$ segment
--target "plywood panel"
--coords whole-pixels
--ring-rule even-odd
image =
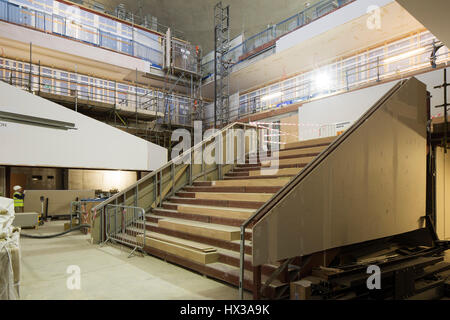
[[[253,232],[253,261],[254,265],[278,261],[283,259],[411,231],[420,227],[420,217],[425,214],[426,126],[426,86],[414,78],[409,80],[393,93],[379,108],[373,107],[371,116],[359,125],[351,128],[340,138],[334,150],[327,155],[316,159],[310,170],[305,171],[292,183],[293,188],[271,207],[270,211],[255,226]]]
[[[436,228],[439,238],[447,240],[450,239],[450,153],[445,154],[443,148],[437,148],[436,153]]]
[[[315,157],[303,157],[301,158],[297,158],[281,159],[277,161],[264,161],[262,162],[262,166],[267,167],[274,166],[278,164],[279,166],[283,165],[294,164],[307,164],[313,160],[314,160]]]
[[[189,260],[197,262],[202,264],[206,264],[213,263],[218,261],[219,255],[217,252],[209,252],[207,253],[196,250],[191,249],[171,243],[148,237],[147,236],[145,242],[147,246],[155,248],[165,252],[179,256]],[[139,234],[136,238],[139,243],[143,243],[143,236]]]
[[[94,190],[27,190],[25,196],[24,207],[25,205],[24,211],[29,212],[41,212],[41,206],[40,197],[48,198],[48,205],[49,203],[48,212],[48,216],[61,215],[68,215],[70,211],[70,206],[71,202],[77,199],[91,199],[95,197],[95,193]]]
[[[284,168],[280,169],[265,169],[250,171],[250,176],[254,176],[273,175],[294,175],[298,174],[301,170],[301,168]]]
[[[296,148],[310,146],[318,145],[320,144],[329,143],[333,142],[336,138],[337,137],[326,137],[324,138],[312,139],[308,140],[295,142],[291,143],[285,145],[280,148],[282,151],[283,149]]]
[[[204,223],[194,222],[181,222],[178,220],[162,219],[158,221],[158,226],[168,229],[197,235],[210,238],[228,241],[237,240],[240,238],[240,232],[238,228],[229,227],[220,225],[213,225]]]
[[[298,149],[288,150],[282,150],[278,152],[274,152],[273,156],[275,157],[279,156],[281,157],[285,156],[298,155],[313,154],[322,152],[326,147],[324,146],[322,147],[315,147]]]

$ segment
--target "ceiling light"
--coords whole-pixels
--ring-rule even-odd
[[[331,86],[331,79],[330,75],[324,72],[317,74],[316,78],[315,76],[315,81],[316,87],[320,90],[329,90]]]

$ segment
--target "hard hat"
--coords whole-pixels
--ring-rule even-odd
[[[18,190],[22,189],[22,187],[18,185],[14,186],[13,189],[14,191],[18,191]]]

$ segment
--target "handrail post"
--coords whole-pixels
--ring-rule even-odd
[[[240,264],[239,285],[239,299],[242,300],[244,299],[243,293],[244,287],[244,269],[245,257],[245,226],[243,223],[240,228]]]
[[[171,196],[173,196],[175,191],[175,166],[173,162],[172,161],[171,168],[171,179],[172,185],[171,192]]]

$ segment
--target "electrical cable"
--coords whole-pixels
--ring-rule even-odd
[[[20,235],[22,237],[36,239],[47,239],[61,236],[67,234],[71,232],[76,231],[82,228],[91,228],[91,225],[87,224],[82,224],[84,225],[80,225],[73,228],[57,234],[43,235],[34,235],[26,234],[21,232]]]

